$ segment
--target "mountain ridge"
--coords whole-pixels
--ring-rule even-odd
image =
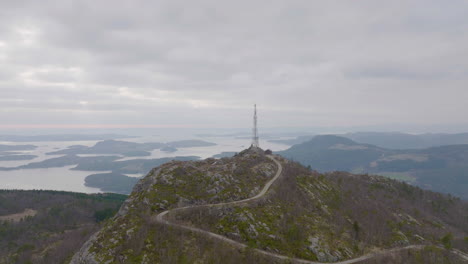
[[[323,174],[309,170],[296,163],[277,157],[284,168],[284,174],[265,196],[241,206],[195,207],[168,216],[171,220],[211,232],[246,245],[245,249],[234,250],[225,242],[220,243],[196,232],[167,227],[164,223],[151,221],[156,216],[170,209],[219,203],[230,203],[258,195],[260,187],[273,178],[276,169],[263,154],[244,151],[232,158],[167,163],[154,169],[134,187],[133,192],[113,219],[87,242],[73,259],[72,263],[124,262],[129,263],[192,263],[197,261],[219,263],[221,259],[226,263],[284,263],[285,259],[272,257],[271,255],[284,255],[309,261],[344,261],[355,258],[363,263],[368,260],[359,257],[373,252],[372,248],[377,246],[386,250],[401,247],[402,251],[413,250],[418,254],[434,255],[434,260],[440,260],[440,252],[430,247],[440,243],[439,238],[451,231],[457,235],[453,242],[456,247],[466,251],[462,241],[468,230],[460,222],[468,210],[466,202],[442,195],[429,192],[395,181],[376,176],[356,175],[339,173]],[[454,263],[463,263],[453,254],[449,254]],[[406,248],[413,244],[422,244],[421,248]],[[257,250],[270,252],[270,255],[259,255]],[[435,205],[427,204],[427,199],[434,201]],[[387,224],[377,226],[386,218]],[[377,214],[376,208],[385,210]],[[355,208],[352,212],[345,208]],[[444,226],[443,230],[434,226]],[[415,214],[416,207],[421,211]]]
[[[384,148],[395,150],[402,149],[421,149],[439,146],[448,145],[468,144],[468,133],[459,133],[455,134],[441,133],[411,134],[399,132],[351,132],[353,133],[337,134],[333,134],[333,135],[347,138],[363,144],[369,144]],[[283,139],[267,140],[270,142],[288,145],[290,146],[303,143],[313,139],[316,135],[303,135],[290,139]]]
[[[338,171],[346,171],[356,173],[364,173],[377,174],[402,180],[418,186],[455,195],[468,199],[466,191],[468,187],[468,145],[454,145],[433,147],[425,149],[415,149],[399,150],[382,148],[374,145],[358,143],[349,139],[332,135],[322,135],[300,144],[295,145],[286,150],[277,152],[287,158],[292,159],[321,172]]]

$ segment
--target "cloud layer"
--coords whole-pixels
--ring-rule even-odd
[[[215,127],[249,127],[252,104],[257,102],[264,126],[367,126],[386,124],[418,124],[425,125],[466,123],[468,95],[468,1],[454,0],[449,3],[434,0],[396,1],[275,1],[46,1],[2,1],[0,12],[0,119],[4,125],[45,124],[110,124]]]

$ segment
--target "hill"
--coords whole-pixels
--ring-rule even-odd
[[[380,147],[390,149],[420,149],[448,145],[468,144],[468,133],[450,134],[437,133],[417,134],[419,135],[396,132],[354,132],[356,133],[337,134],[336,136],[344,137],[363,144],[371,144]],[[272,140],[268,140],[271,142],[283,144],[292,146],[292,145],[304,143],[314,138],[314,135],[308,136],[301,136],[292,139]]]
[[[288,149],[277,153],[285,157],[301,163],[307,166],[310,165],[316,170],[324,172],[337,170],[350,171],[363,164],[367,164],[381,157],[386,150],[370,145],[366,145],[357,143],[347,138],[330,135],[326,136],[316,136],[311,140],[304,143],[295,145]]]
[[[448,145],[468,144],[468,133],[449,134],[437,133],[432,133],[415,135],[411,134],[392,132],[394,133],[374,132],[359,132],[353,133],[344,134],[343,136],[358,142],[376,145],[381,147],[393,149],[420,149]]]
[[[436,147],[425,149],[401,150],[392,150],[378,147],[373,145],[357,143],[347,138],[329,135],[317,136],[307,142],[295,145],[285,151],[277,152],[283,156],[292,159],[321,172],[338,171],[345,171],[357,173],[366,173],[377,174],[405,181],[418,186],[436,191],[453,194],[468,200],[468,153],[468,145],[456,145]]]
[[[301,165],[276,156],[267,156],[259,149],[251,148],[230,158],[208,159],[201,161],[174,161],[155,168],[135,186],[132,193],[119,210],[118,214],[86,242],[70,263],[294,263],[302,259],[301,263],[334,262],[348,259],[352,263],[463,263],[463,253],[454,250],[468,251],[468,227],[466,221],[468,214],[468,203],[459,199],[420,189],[401,182],[377,176],[336,173],[323,174],[309,170]]]
[[[127,196],[116,194],[98,194],[90,195],[77,193],[50,191],[34,191],[0,190],[0,263],[36,263],[40,264],[59,263],[66,263],[80,247],[100,226],[103,220],[114,215]]]
[[[313,135],[309,135],[311,136],[299,136],[295,138],[287,139],[276,139],[268,140],[269,142],[282,144],[289,145],[293,145],[302,143],[307,141],[316,136]]]

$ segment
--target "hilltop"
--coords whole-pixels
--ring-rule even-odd
[[[321,173],[310,170],[299,164],[277,156],[268,156],[258,149],[252,148],[229,158],[169,162],[151,170],[135,187],[114,218],[108,221],[102,229],[88,240],[74,257],[71,263],[288,263],[296,260],[330,262],[353,260],[360,263],[463,263],[463,259],[452,248],[467,252],[468,227],[466,220],[468,216],[468,204],[460,199],[420,189],[401,182],[377,176],[357,175],[346,173]]]

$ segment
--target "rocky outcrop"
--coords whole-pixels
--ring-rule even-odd
[[[120,258],[128,258],[127,253],[122,253],[127,246],[127,242],[135,238],[136,234],[145,227],[145,219],[166,209],[190,205],[242,200],[255,195],[263,184],[275,174],[276,165],[266,157],[260,148],[250,148],[231,158],[213,159],[208,159],[201,161],[189,161],[185,162],[173,161],[153,169],[135,185],[131,194],[123,204],[115,217],[111,220],[98,232],[91,237],[73,257],[70,263],[75,264],[86,264],[111,263]],[[257,231],[252,226],[252,232]]]

